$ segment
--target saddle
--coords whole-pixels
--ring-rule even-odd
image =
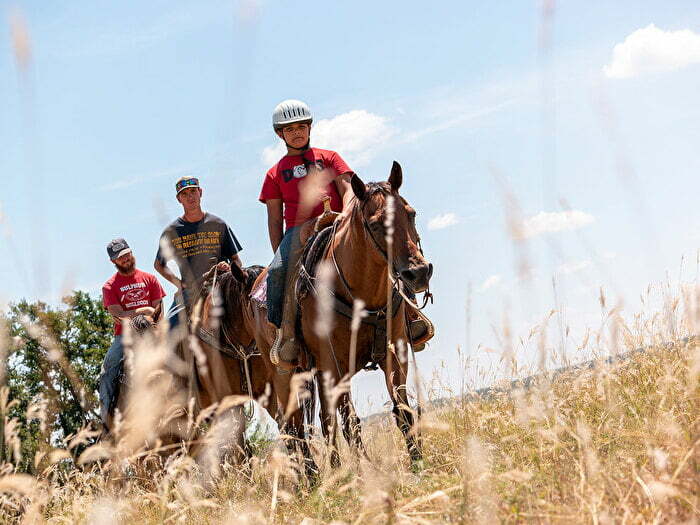
[[[317,294],[314,283],[319,264],[324,259],[336,230],[336,223],[322,229],[311,236],[306,244],[299,261],[299,276],[297,280],[295,292],[298,301],[310,294]],[[372,327],[375,332],[372,340],[370,369],[376,369],[379,362],[385,360],[388,342],[387,335],[387,307],[373,311],[367,311],[366,316],[361,320],[361,324]],[[351,321],[353,317],[353,305],[334,294],[333,310]],[[403,300],[399,290],[395,288],[392,294],[392,310],[394,317]],[[302,316],[298,315],[297,320]]]
[[[257,350],[254,342],[248,347],[231,343],[225,332],[224,326],[220,325],[218,330],[216,330],[199,326],[196,334],[198,338],[213,348],[226,355],[240,360],[244,360],[253,357],[261,355]]]

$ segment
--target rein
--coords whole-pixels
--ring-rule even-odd
[[[260,354],[256,349],[255,339],[246,346],[239,344],[233,342],[226,328],[226,323],[219,319],[219,331],[224,340],[223,345],[213,331],[206,328],[199,324],[196,331],[196,335],[200,340],[227,356],[238,360],[241,368],[242,377],[245,381],[244,388],[248,391],[249,397],[253,398],[252,384],[249,361],[251,357],[259,356]],[[211,290],[212,299],[217,298],[216,301],[224,301],[217,288],[218,267],[215,266]],[[200,292],[200,298],[205,285],[203,283]],[[212,304],[215,306],[221,306],[218,304]]]
[[[384,307],[370,311],[366,311],[366,315],[360,323],[374,328],[374,336],[371,353],[371,362],[365,369],[374,370],[378,369],[378,362],[384,358],[390,336],[387,332],[387,324],[389,308],[391,306],[392,318],[397,314],[402,302],[405,301],[409,304],[413,304],[413,300],[406,296],[403,290],[407,285],[393,267],[388,269],[393,291],[391,302],[387,302]],[[336,221],[332,223],[327,252],[333,264],[336,273],[349,299],[349,304],[346,299],[331,292],[335,303],[334,310],[339,314],[351,320],[353,319],[353,305],[356,299],[348,282],[344,275],[335,255],[334,242],[337,232],[339,223]],[[371,239],[374,247],[386,262],[388,267],[389,259],[388,253],[374,236],[364,213],[365,200],[358,208],[362,219],[363,233]],[[318,296],[318,291],[314,285],[314,279],[307,270],[303,260],[300,265],[300,274],[309,284],[314,293]],[[328,342],[338,373],[341,374],[337,358],[329,336]],[[432,301],[432,296],[427,290],[423,305],[420,309],[424,308],[428,301],[428,296]],[[382,190],[383,195],[389,195],[388,191]],[[421,253],[420,238],[417,243]]]
[[[345,290],[349,295],[351,303],[354,303],[355,299],[351,289],[338,264],[335,255],[333,240],[336,234],[338,222],[333,222],[329,251],[336,272]],[[364,213],[366,201],[361,204],[359,212],[362,220],[364,234],[372,240],[375,248],[389,266],[388,253],[374,236]],[[392,267],[389,272],[389,277],[392,283],[395,293],[399,293],[408,303],[414,302],[404,294],[404,290],[406,284],[397,272]],[[427,306],[428,302],[433,303],[433,295],[428,287],[424,293],[423,304],[419,307],[415,305],[416,310],[422,310]],[[420,236],[417,239],[417,244],[420,254],[424,255],[421,243]],[[382,309],[374,311],[368,311],[368,314],[386,312],[387,306]],[[385,190],[381,189],[382,194],[386,196],[391,194]]]

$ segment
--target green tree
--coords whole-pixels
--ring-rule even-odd
[[[8,418],[17,418],[21,424],[20,432],[22,460],[18,467],[24,471],[32,471],[36,452],[46,447],[59,445],[66,436],[76,432],[86,423],[98,420],[96,389],[101,363],[112,339],[112,319],[102,306],[100,298],[91,298],[86,292],[76,291],[64,300],[65,306],[54,308],[40,301],[33,303],[25,301],[10,305],[9,310],[4,316],[13,343],[7,361],[6,381],[10,391],[10,399],[18,401],[9,410]],[[7,451],[4,445],[0,451],[3,460],[7,460]],[[27,421],[27,410],[32,408],[30,421]]]

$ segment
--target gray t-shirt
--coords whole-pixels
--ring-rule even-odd
[[[159,248],[155,259],[165,266],[169,260],[175,260],[180,272],[180,276],[187,288],[193,288],[198,285],[201,278],[214,264],[223,261],[229,260],[242,249],[240,244],[231,230],[221,218],[207,212],[202,220],[195,222],[188,222],[179,217],[168,225],[161,236]]]

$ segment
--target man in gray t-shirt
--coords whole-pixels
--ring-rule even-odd
[[[168,315],[172,327],[177,326],[181,320],[180,314],[191,306],[189,303],[200,287],[202,275],[209,270],[214,263],[219,263],[219,271],[229,271],[229,264],[242,265],[238,253],[242,248],[232,231],[221,218],[202,210],[201,205],[202,190],[197,179],[192,177],[181,177],[176,184],[176,197],[183,207],[184,214],[166,227],[160,238],[159,247],[154,264],[156,271],[179,289]],[[168,260],[174,260],[180,272],[179,277],[167,267]]]

